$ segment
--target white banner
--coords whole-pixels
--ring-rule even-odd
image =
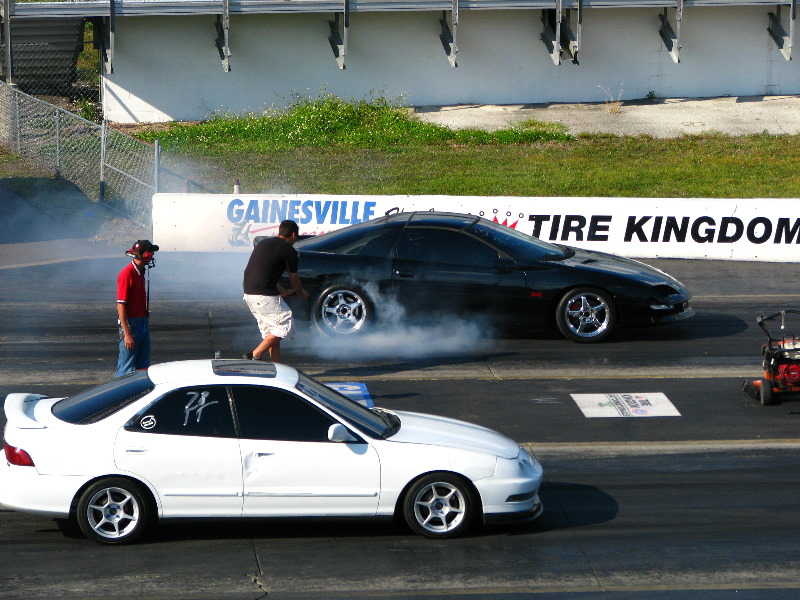
[[[153,240],[165,251],[250,251],[254,237],[275,234],[281,220],[292,219],[299,224],[301,234],[320,234],[397,211],[430,210],[476,214],[548,241],[632,257],[653,258],[688,258],[753,261],[800,262],[800,202],[796,199],[667,199],[587,197],[383,196],[279,194],[156,194],[153,198]]]

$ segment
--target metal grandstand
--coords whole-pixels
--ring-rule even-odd
[[[787,60],[791,59],[796,17],[796,0],[594,0],[96,0],[77,0],[46,2],[18,2],[2,0],[3,37],[4,43],[4,65],[13,65],[14,23],[28,19],[80,19],[92,21],[99,35],[95,42],[100,45],[106,74],[113,72],[115,20],[119,17],[209,15],[216,15],[216,28],[208,34],[214,38],[224,70],[230,70],[230,53],[228,43],[231,14],[326,13],[331,14],[329,42],[339,67],[344,68],[351,12],[381,12],[426,11],[440,13],[442,45],[452,66],[456,66],[458,18],[460,11],[481,10],[542,10],[543,29],[541,36],[555,64],[560,64],[564,52],[577,64],[580,51],[584,11],[597,9],[632,8],[658,9],[661,23],[659,33],[674,62],[680,62],[681,28],[685,9],[691,7],[713,7],[719,9],[748,6],[763,6],[773,8],[768,14],[766,30]],[[5,68],[6,80],[11,84],[13,69]]]

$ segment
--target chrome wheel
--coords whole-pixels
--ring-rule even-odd
[[[315,320],[322,331],[329,334],[338,335],[352,334],[360,331],[371,317],[371,309],[365,295],[357,289],[346,289],[339,287],[334,287],[320,296],[315,309]]]
[[[145,528],[148,512],[146,501],[137,484],[121,479],[102,481],[91,487],[84,493],[79,502],[77,515],[80,527],[84,534],[98,542],[113,544],[127,543],[138,537]]]
[[[579,289],[571,292],[564,296],[559,304],[556,317],[559,330],[569,339],[579,342],[588,342],[597,341],[607,336],[612,330],[616,320],[615,309],[609,296],[599,290]]]
[[[472,519],[474,502],[470,488],[458,477],[444,473],[423,478],[412,487],[408,494],[404,511],[407,522],[416,532],[427,537],[454,537],[467,528]]]

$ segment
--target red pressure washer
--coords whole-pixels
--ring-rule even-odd
[[[749,380],[745,381],[742,387],[744,391],[758,400],[765,406],[777,403],[776,395],[781,394],[800,392],[800,338],[793,335],[787,335],[783,333],[786,327],[786,315],[800,315],[800,310],[784,310],[772,315],[757,317],[757,323],[768,336],[768,342],[762,345],[764,377],[753,381]],[[780,318],[781,337],[775,337],[769,330],[769,324]]]

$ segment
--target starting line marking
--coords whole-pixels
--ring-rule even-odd
[[[604,394],[570,394],[586,418],[652,417],[666,417],[681,416],[679,412],[663,393],[608,393]]]
[[[681,416],[679,412],[664,393],[642,393],[570,394],[586,418],[669,417]],[[365,383],[359,382],[330,382],[327,386],[369,408],[374,407],[374,403]]]

